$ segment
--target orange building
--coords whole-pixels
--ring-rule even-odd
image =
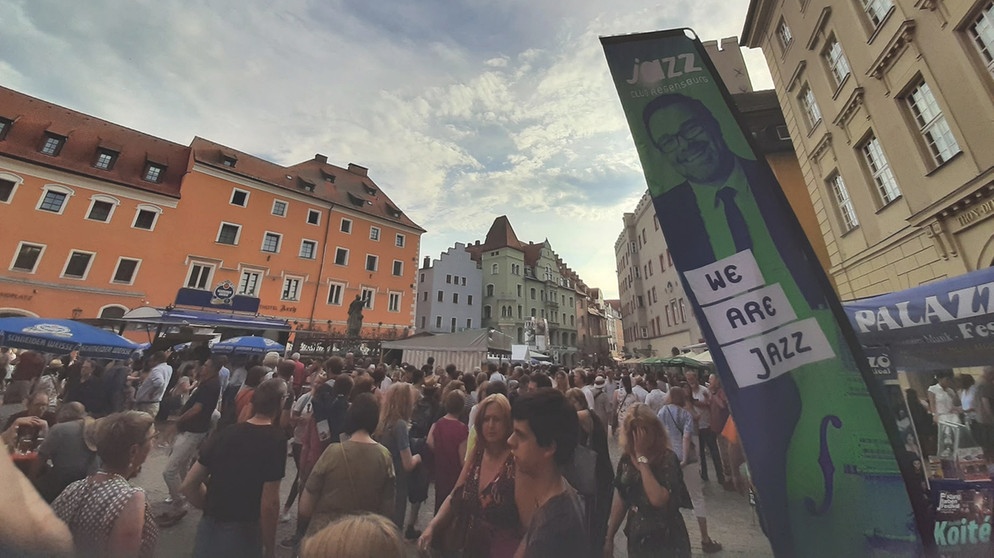
[[[162,140],[0,87],[0,261],[7,256],[9,265],[0,272],[0,314],[87,318],[115,317],[140,306],[164,307],[175,302],[180,288],[209,291],[228,280],[237,294],[258,299],[260,315],[290,319],[299,328],[344,333],[349,303],[358,295],[365,300],[363,337],[396,336],[414,325],[414,283],[422,229],[408,218],[358,165],[334,166],[323,155],[287,168],[198,137],[188,146]]]

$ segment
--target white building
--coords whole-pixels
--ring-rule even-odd
[[[457,243],[441,254],[440,258],[432,260],[426,256],[422,267],[418,273],[416,320],[417,332],[448,333],[481,327],[480,322],[481,313],[482,273],[478,263],[474,262],[464,243]]]

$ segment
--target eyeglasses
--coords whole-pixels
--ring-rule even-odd
[[[666,135],[662,136],[655,141],[661,151],[668,154],[676,151],[679,147],[679,140],[682,139],[687,142],[697,139],[704,134],[705,130],[704,125],[698,122],[692,120],[685,123],[675,135]]]

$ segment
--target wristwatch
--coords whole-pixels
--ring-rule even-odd
[[[638,456],[636,460],[638,463],[643,464],[648,464],[649,461],[647,457],[643,456]]]

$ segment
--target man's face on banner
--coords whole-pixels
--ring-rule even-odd
[[[719,126],[712,116],[704,110],[687,103],[676,103],[656,111],[650,118],[648,131],[657,147],[675,170],[686,178],[695,182],[709,182],[724,178],[730,169],[731,154],[721,135]]]

